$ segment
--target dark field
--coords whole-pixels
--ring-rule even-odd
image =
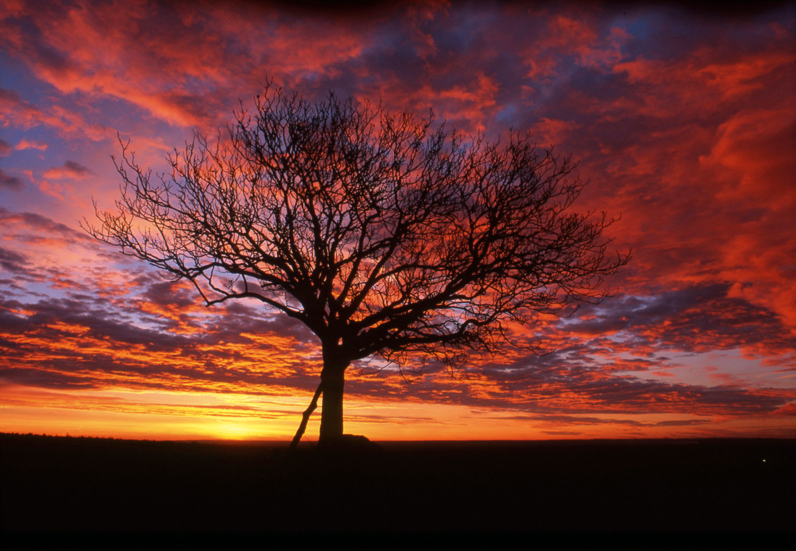
[[[589,531],[778,531],[796,529],[796,440],[738,440],[414,443],[381,443],[382,448],[349,455],[320,452],[307,443],[295,456],[287,458],[285,444],[237,444],[158,442],[0,434],[0,509],[3,530],[244,531],[354,530],[359,531],[492,531],[496,530]]]

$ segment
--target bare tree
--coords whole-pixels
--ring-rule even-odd
[[[212,144],[202,136],[168,158],[173,171],[156,179],[139,167],[125,145],[117,169],[124,181],[116,213],[96,211],[101,226],[85,225],[91,235],[178,277],[191,281],[208,305],[247,297],[303,322],[320,339],[323,362],[321,381],[295,439],[297,444],[321,393],[323,397],[320,442],[330,442],[343,436],[344,373],[353,361],[376,356],[403,366],[410,354],[438,360],[453,369],[474,353],[493,352],[506,341],[510,324],[530,324],[541,314],[561,315],[572,302],[603,300],[602,279],[627,262],[628,255],[609,256],[603,231],[614,219],[570,211],[584,184],[571,176],[572,163],[534,147],[529,135],[512,133],[501,143],[465,137],[428,118],[420,119],[331,94],[318,104],[268,88],[250,113],[242,109],[229,129],[229,139]]]

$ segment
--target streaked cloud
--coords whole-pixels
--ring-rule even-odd
[[[472,358],[464,380],[451,379],[441,366],[427,362],[421,377],[406,376],[376,361],[351,367],[346,389],[353,400],[419,409],[411,419],[387,410],[351,412],[356,422],[385,426],[385,421],[428,427],[430,406],[473,409],[475,418],[537,429],[548,435],[733,434],[734,430],[793,435],[796,367],[796,216],[796,83],[794,77],[796,17],[785,3],[738,7],[731,14],[670,3],[629,7],[623,3],[539,5],[508,3],[389,2],[342,12],[293,9],[282,3],[183,4],[77,2],[7,2],[0,10],[0,59],[18,78],[4,80],[0,89],[2,127],[0,189],[0,378],[8,384],[59,394],[58,403],[76,407],[68,392],[181,392],[221,396],[308,396],[316,386],[319,356],[314,336],[301,324],[245,302],[206,309],[184,282],[167,281],[150,269],[90,239],[77,225],[83,217],[93,221],[92,197],[107,209],[118,194],[119,179],[108,156],[120,154],[117,133],[144,166],[165,170],[164,155],[198,131],[215,135],[269,80],[314,101],[333,91],[423,116],[433,113],[463,133],[482,133],[492,140],[509,129],[532,131],[540,148],[549,147],[580,162],[575,175],[589,180],[577,208],[622,216],[609,230],[617,250],[633,249],[633,262],[609,282],[617,296],[598,306],[585,306],[566,320],[544,320],[514,336],[519,344],[546,342],[546,356],[509,346],[493,358]],[[147,406],[95,397],[87,407],[143,412]],[[204,407],[233,416],[264,415],[262,408]],[[164,398],[151,409],[167,415],[180,409]]]

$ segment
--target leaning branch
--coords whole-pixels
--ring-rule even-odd
[[[290,445],[289,450],[292,454],[296,449],[298,444],[305,431],[309,419],[311,415],[317,407],[318,400],[323,390],[323,382],[321,381],[316,390],[312,400],[308,408],[302,413],[302,420],[298,429]]]

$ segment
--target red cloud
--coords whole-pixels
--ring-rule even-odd
[[[483,378],[468,382],[450,381],[437,365],[427,365],[426,375],[408,388],[388,367],[377,378],[352,373],[351,394],[545,413],[550,424],[569,422],[568,414],[583,414],[578,423],[634,423],[593,417],[602,412],[750,416],[790,412],[794,395],[779,378],[791,374],[796,308],[792,253],[796,250],[794,138],[793,14],[762,14],[753,21],[697,20],[684,13],[571,5],[538,9],[515,3],[490,5],[409,4],[356,17],[324,17],[243,3],[238,6],[82,2],[6,5],[0,20],[3,54],[19,62],[25,77],[11,90],[0,90],[0,112],[10,132],[35,131],[37,139],[1,142],[0,194],[15,190],[38,214],[0,210],[2,289],[2,377],[29,385],[74,387],[127,385],[136,388],[293,393],[312,389],[315,357],[307,330],[247,306],[204,310],[185,287],[161,282],[111,251],[88,244],[65,211],[91,215],[90,196],[115,197],[118,179],[98,184],[72,205],[71,180],[87,176],[89,169],[75,162],[20,160],[59,151],[81,151],[80,159],[97,170],[119,128],[146,161],[181,141],[189,126],[212,132],[261,89],[267,75],[314,100],[333,89],[427,116],[430,108],[464,132],[534,129],[537,141],[580,159],[580,176],[591,179],[576,208],[623,215],[611,229],[617,249],[634,248],[633,264],[610,282],[620,295],[598,309],[585,309],[561,325],[545,320],[516,339],[527,344],[542,337],[555,352],[539,357],[511,348],[498,358],[473,358],[471,368]],[[709,387],[683,380],[676,354],[703,354],[740,349],[756,384],[716,371],[726,383]],[[25,174],[38,185],[24,188],[15,174]],[[657,421],[661,426],[696,423],[679,419]]]

